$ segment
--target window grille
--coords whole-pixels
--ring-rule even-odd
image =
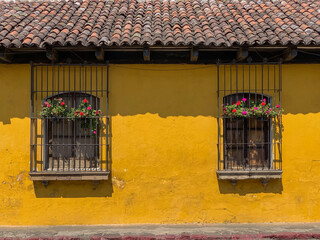
[[[282,143],[282,119],[281,115],[274,117],[257,116],[251,117],[239,117],[229,116],[224,114],[225,106],[233,104],[245,98],[246,100],[244,107],[249,107],[249,103],[259,104],[263,101],[272,108],[276,108],[277,104],[282,107],[281,91],[282,93],[281,80],[281,63],[241,64],[234,63],[232,64],[218,64],[217,77],[218,131],[218,171],[247,171],[282,170],[282,157],[281,153]]]
[[[108,79],[108,65],[76,65],[68,64],[42,65],[31,65],[31,148],[30,175],[39,173],[43,174],[58,173],[68,174],[105,173],[109,173],[109,125],[108,90],[109,86]],[[67,114],[60,116],[41,115],[41,110],[49,103],[53,103],[56,99],[63,101]],[[96,116],[90,115],[80,118],[72,116],[81,113],[75,111],[83,101],[87,101],[88,109],[98,111]]]

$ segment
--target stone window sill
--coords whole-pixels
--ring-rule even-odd
[[[103,171],[105,172],[100,171],[94,172],[65,172],[53,171],[51,172],[29,172],[30,179],[33,181],[42,181],[42,182],[45,186],[48,185],[49,180],[50,181],[93,181],[97,183],[102,180],[108,180],[109,178],[109,171]]]
[[[269,180],[272,179],[281,179],[282,177],[282,170],[219,170],[218,169],[217,174],[219,180],[228,180],[235,186],[237,182],[237,181],[241,180],[256,179],[261,180],[262,184],[265,186],[267,185]]]

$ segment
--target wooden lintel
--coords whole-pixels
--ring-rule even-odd
[[[198,61],[199,53],[198,48],[194,47],[192,49],[191,47],[190,54],[190,62],[196,62]]]
[[[297,56],[298,52],[296,48],[287,48],[284,53],[284,55],[283,60],[287,62],[287,61],[291,61],[292,60]]]
[[[11,61],[13,57],[12,53],[11,52],[10,54],[8,49],[4,49],[0,50],[0,60],[1,60],[7,63],[11,63]]]
[[[144,61],[150,61],[150,49],[147,47],[143,49],[143,55]]]
[[[54,49],[48,49],[46,52],[46,56],[50,61],[55,62],[58,60],[58,54],[56,50]]]
[[[239,48],[237,52],[237,61],[241,61],[245,60],[248,56],[249,55],[248,53],[248,49],[246,48]]]
[[[102,48],[98,48],[97,50],[96,48],[95,55],[96,59],[99,61],[104,61],[104,49]]]

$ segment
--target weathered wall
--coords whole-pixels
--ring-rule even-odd
[[[28,176],[29,167],[30,101],[30,65],[0,65],[0,94],[1,98],[0,111],[0,225],[50,225],[73,224],[162,223],[177,223],[254,222],[305,222],[320,221],[320,150],[319,146],[320,140],[320,65],[283,65],[283,107],[285,107],[283,141],[283,181],[271,181],[265,190],[259,181],[252,180],[239,182],[234,190],[230,182],[218,182],[216,174],[217,162],[217,151],[216,68],[194,65],[110,65],[110,105],[112,120],[112,170],[111,181],[100,184],[96,189],[91,182],[53,182],[46,188],[40,183],[33,183]],[[177,69],[196,69],[185,71],[177,71]],[[160,71],[165,69],[174,71]]]

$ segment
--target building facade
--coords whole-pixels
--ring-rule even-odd
[[[250,10],[258,6],[251,2],[226,4],[209,1],[200,6],[200,1],[188,2],[168,1],[104,1],[44,2],[32,1],[27,3],[17,2],[1,3],[2,18],[1,35],[0,95],[2,99],[0,115],[0,151],[1,157],[0,184],[0,225],[69,225],[78,224],[187,223],[316,222],[320,220],[320,149],[320,105],[318,99],[320,95],[319,38],[319,15],[312,10],[320,9],[318,1],[310,1],[305,5],[296,6],[296,36],[286,28],[287,35],[270,27],[272,23],[261,23]],[[212,40],[203,21],[219,20],[220,14],[228,19],[225,10],[248,9],[238,16],[245,19],[250,16],[260,24],[251,23],[250,28],[256,30],[251,38],[258,38],[251,43],[249,32],[246,38],[233,26],[232,18],[225,22],[223,37],[213,31],[215,25],[209,26],[213,33]],[[147,39],[149,29],[146,21],[142,32],[134,29],[141,15],[147,22],[150,10],[153,17],[150,43],[134,39],[140,34]],[[267,2],[261,9],[260,18],[272,19],[284,3]],[[162,28],[165,29],[167,5],[170,9],[170,31],[162,33],[162,40],[157,40],[157,27],[158,6],[162,11]],[[312,22],[305,36],[298,32],[305,27],[298,22],[308,14]],[[195,40],[190,44],[187,32],[181,35],[181,41],[174,24],[182,28],[188,26]],[[198,10],[204,15],[197,15],[197,21],[192,25],[192,11]],[[129,38],[130,44],[116,45],[117,33],[122,41]],[[126,36],[126,19],[134,26]],[[227,25],[231,28],[239,44],[229,35]],[[290,20],[286,11],[280,20],[286,23]],[[286,4],[294,6],[296,1],[286,0]],[[26,15],[24,20],[18,16],[22,10]],[[210,45],[209,41],[217,43],[223,41],[219,46]],[[77,25],[83,25],[76,37]],[[246,28],[240,21],[239,29]],[[96,31],[101,21],[101,32]],[[259,29],[264,29],[264,35],[259,34]],[[175,34],[170,44],[170,33]],[[184,20],[185,11],[190,19]],[[83,41],[84,33],[90,37]],[[195,25],[205,32],[200,33]]]

